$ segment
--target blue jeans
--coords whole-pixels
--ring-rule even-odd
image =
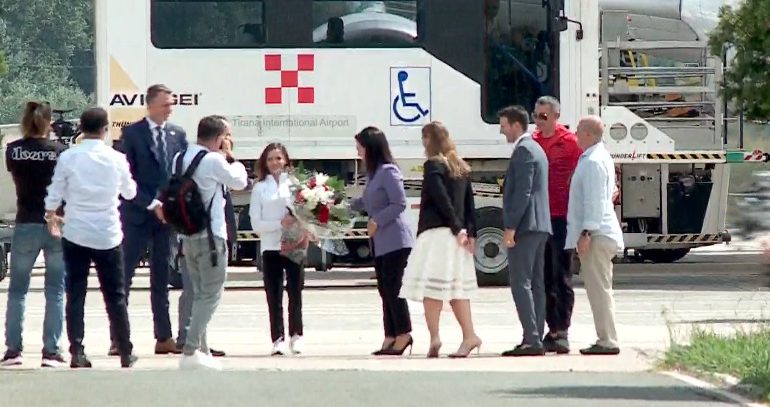
[[[8,292],[5,327],[6,346],[9,351],[20,353],[23,349],[22,338],[25,304],[25,298],[29,289],[31,275],[34,264],[41,250],[43,251],[46,266],[44,288],[46,302],[43,331],[43,351],[47,353],[59,353],[59,340],[63,330],[64,308],[65,269],[62,250],[61,240],[50,235],[46,224],[26,223],[16,224],[12,241],[11,254],[10,280]]]

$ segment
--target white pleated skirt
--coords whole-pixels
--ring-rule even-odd
[[[426,298],[447,301],[458,299],[471,299],[478,289],[473,255],[458,244],[454,236],[449,228],[436,228],[424,231],[418,237],[409,258],[403,279],[400,297],[409,300],[421,302]]]

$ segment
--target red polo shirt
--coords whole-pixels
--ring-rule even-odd
[[[550,137],[544,137],[540,130],[533,132],[533,139],[538,142],[545,152],[549,162],[549,196],[551,217],[566,217],[569,197],[570,180],[582,151],[578,144],[575,134],[561,124],[557,124],[554,135]]]

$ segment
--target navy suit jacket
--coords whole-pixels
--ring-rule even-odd
[[[131,200],[122,200],[121,211],[123,221],[138,225],[143,224],[149,220],[157,221],[156,215],[146,209],[158,196],[160,190],[166,186],[170,177],[170,168],[164,171],[155,155],[154,138],[146,118],[123,128],[122,134],[118,149],[126,155],[132,175],[137,185],[137,196]],[[175,154],[186,149],[188,144],[185,131],[179,126],[167,122],[165,126],[167,162],[169,166]]]

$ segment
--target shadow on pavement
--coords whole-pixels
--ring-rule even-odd
[[[724,401],[716,397],[710,392],[687,386],[605,386],[601,385],[589,386],[560,386],[504,390],[497,393],[501,395],[506,395],[515,398],[553,398],[607,400],[652,401],[691,402]]]
[[[675,321],[671,321],[672,324],[762,324],[769,323],[770,319],[752,318],[714,318],[712,319],[689,320]]]

